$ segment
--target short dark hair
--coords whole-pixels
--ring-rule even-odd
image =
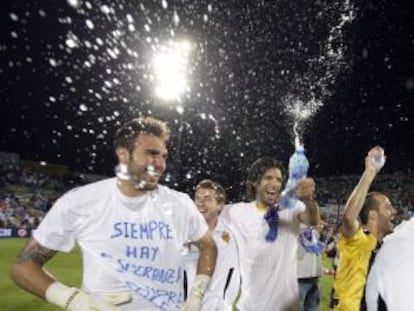
[[[374,210],[378,211],[379,209],[379,205],[378,207],[379,202],[377,198],[377,196],[382,195],[384,194],[377,192],[369,192],[366,197],[362,208],[359,214],[359,217],[362,225],[366,225],[368,221],[369,217],[369,211]]]
[[[140,117],[132,120],[128,122],[119,128],[116,132],[114,138],[113,145],[115,150],[120,147],[127,148],[130,152],[134,150],[136,138],[142,133],[150,134],[160,138],[167,142],[169,139],[170,134],[170,130],[165,122],[153,117]]]
[[[218,203],[225,203],[226,197],[226,192],[223,186],[220,185],[220,184],[209,179],[205,179],[201,181],[200,181],[195,188],[195,192],[199,189],[210,189],[215,191],[215,196]]]
[[[248,176],[246,182],[247,193],[250,197],[254,198],[256,195],[256,187],[254,184],[259,181],[263,176],[268,169],[276,168],[280,170],[282,174],[282,178],[284,176],[284,172],[283,167],[281,162],[271,157],[265,156],[256,160],[250,167],[248,171]]]

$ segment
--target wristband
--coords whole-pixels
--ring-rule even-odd
[[[209,284],[211,277],[207,275],[203,274],[198,274],[200,275],[196,275],[196,277],[193,286],[191,290],[190,295],[194,295],[198,297],[203,298]]]
[[[61,307],[62,308],[67,309],[67,308],[73,300],[77,296],[82,292],[76,288],[71,288],[59,282],[53,282],[47,289],[45,295],[46,300],[51,303]]]
[[[184,305],[180,310],[181,311],[199,311],[201,310],[202,302],[203,298],[208,286],[211,277],[207,275],[201,274],[198,275],[197,274],[193,285],[193,286],[189,295]]]

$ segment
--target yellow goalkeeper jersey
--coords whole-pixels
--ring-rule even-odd
[[[376,237],[369,233],[365,233],[361,227],[354,236],[350,238],[346,238],[341,235],[337,246],[339,253],[339,262],[334,283],[335,297],[338,301],[337,306],[333,309],[336,311],[359,311],[361,300],[365,286],[371,256],[377,245],[377,241]]]

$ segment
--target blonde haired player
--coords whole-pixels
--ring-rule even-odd
[[[231,311],[233,304],[237,297],[240,284],[240,276],[238,264],[238,254],[234,236],[230,229],[223,221],[220,217],[220,213],[225,203],[226,195],[224,188],[219,183],[206,179],[198,183],[195,189],[194,201],[197,207],[204,217],[209,227],[209,229],[216,243],[218,251],[216,266],[215,270],[205,294],[202,304],[202,311]],[[189,252],[185,257],[185,269],[187,277],[188,287],[191,288],[196,276],[197,261],[199,254],[198,249],[190,244],[189,247]]]

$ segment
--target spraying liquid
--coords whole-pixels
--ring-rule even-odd
[[[289,178],[285,188],[282,192],[279,204],[271,205],[264,216],[264,218],[269,226],[269,229],[265,237],[266,241],[271,242],[275,241],[278,235],[279,217],[279,212],[280,208],[295,208],[298,199],[295,192],[298,181],[306,176],[309,167],[309,163],[305,155],[303,143],[301,144],[297,128],[297,122],[295,122],[294,128],[295,140],[294,138],[295,150],[289,160]]]
[[[155,169],[154,165],[148,165],[146,169],[146,171],[149,175],[154,176],[158,175],[157,174],[157,173]]]
[[[157,173],[155,169],[154,165],[150,164],[145,169],[146,173],[147,173],[152,176],[157,176]],[[145,180],[140,180],[140,181],[135,183],[134,187],[141,190],[145,189],[145,187],[147,183]]]
[[[115,175],[120,179],[126,181],[131,180],[131,177],[128,171],[127,165],[122,163],[119,163],[115,168]]]
[[[125,181],[129,181],[133,179],[132,178],[128,171],[128,168],[126,164],[120,163],[120,164],[116,166],[115,171],[116,176],[120,179]],[[137,189],[144,189],[147,183],[144,179],[139,181],[135,181],[133,186]],[[153,176],[157,176],[157,173],[155,169],[154,165],[148,165],[145,169],[145,170],[149,175]]]
[[[147,181],[142,180],[139,182],[134,184],[134,186],[136,189],[140,189],[141,190],[145,188],[146,182]]]
[[[304,147],[300,140],[297,130],[297,124],[296,122],[294,127],[295,139],[295,151],[291,156],[289,160],[289,177],[286,186],[282,192],[281,197],[280,204],[282,208],[292,208],[296,205],[297,199],[295,192],[296,186],[299,180],[306,177],[309,167],[309,163],[306,157]]]
[[[155,169],[154,165],[148,165],[145,170],[148,174],[155,177],[156,175],[157,177],[157,173]],[[145,180],[142,180],[137,183],[135,183],[135,188],[142,190],[146,188],[145,187],[147,183]]]
[[[299,122],[295,121],[293,129],[295,137],[294,140],[295,150],[297,150],[300,146],[301,145],[298,131],[297,126],[298,128],[298,123]]]

